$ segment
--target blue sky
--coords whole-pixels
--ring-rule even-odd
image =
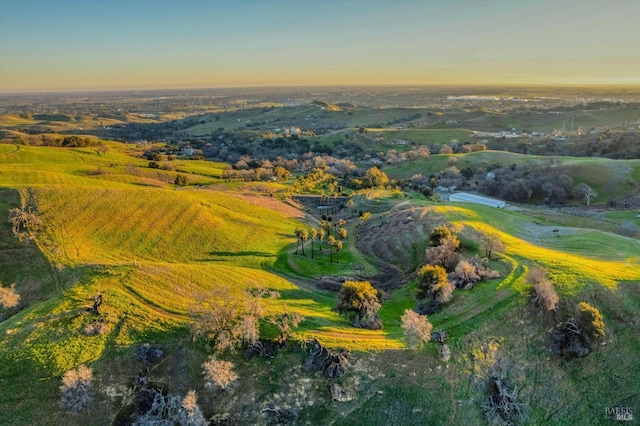
[[[332,84],[552,84],[565,85],[640,84],[640,0],[533,1],[456,0],[446,1],[413,0],[409,1],[374,0],[364,1],[251,1],[23,0],[0,0],[0,92],[175,87],[200,87]]]

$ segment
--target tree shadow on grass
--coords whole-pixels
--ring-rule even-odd
[[[217,251],[219,252],[211,252],[208,254],[212,256],[231,257],[244,257],[248,256],[263,257],[277,257],[277,255],[272,253],[255,251],[249,251],[227,252],[223,252]]]

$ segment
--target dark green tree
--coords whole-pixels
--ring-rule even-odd
[[[353,325],[360,328],[377,329],[382,328],[382,324],[376,312],[381,308],[378,292],[368,281],[345,281],[337,296],[338,305],[336,310],[351,319]]]

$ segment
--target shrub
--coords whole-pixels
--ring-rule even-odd
[[[446,225],[442,225],[434,228],[429,237],[429,246],[435,247],[441,245],[444,239],[454,236],[450,228]]]
[[[187,186],[188,184],[188,179],[186,176],[179,174],[181,175],[177,175],[174,182],[176,185],[183,186]]]
[[[3,287],[0,282],[0,307],[8,308],[12,308],[17,306],[20,300],[20,296],[15,290],[15,283],[10,285],[10,287]]]
[[[580,302],[578,306],[580,310],[578,320],[583,329],[583,332],[587,334],[588,337],[594,340],[601,339],[605,334],[605,326],[602,315],[599,310],[586,302]]]
[[[76,370],[70,370],[66,372],[62,379],[62,385],[60,386],[61,396],[61,405],[73,412],[80,412],[87,408],[93,399],[91,392],[93,376],[91,369],[81,364]]]
[[[451,356],[451,351],[448,345],[444,343],[441,343],[439,349],[439,357],[441,361],[446,362],[450,360]]]
[[[598,341],[605,335],[605,326],[602,315],[598,309],[585,302],[581,302],[578,306],[579,310],[577,319],[571,318],[554,328],[551,335],[552,343],[552,351],[557,354],[567,357],[580,357],[585,356],[592,352],[597,346]]]
[[[136,348],[134,353],[135,357],[144,364],[147,369],[153,364],[160,360],[163,355],[163,350],[157,347],[152,346],[150,343],[145,343]]]
[[[534,285],[534,302],[542,307],[547,311],[551,311],[555,309],[559,301],[559,298],[555,290],[551,281],[546,278],[546,272],[541,268],[536,266],[531,268],[527,276],[527,282]]]

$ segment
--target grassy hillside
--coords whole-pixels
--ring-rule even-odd
[[[598,204],[604,204],[608,201],[634,190],[638,182],[637,178],[640,172],[640,160],[615,160],[603,158],[583,157],[547,157],[512,153],[500,151],[480,151],[464,154],[442,155],[436,154],[425,160],[414,160],[387,166],[383,169],[390,177],[398,179],[408,179],[417,174],[428,176],[435,173],[439,173],[449,167],[448,160],[451,156],[457,159],[455,166],[460,169],[468,167],[474,170],[495,166],[519,166],[539,163],[543,168],[551,160],[556,161],[563,170],[573,178],[575,184],[583,182],[595,189],[599,195],[593,200]]]
[[[125,411],[132,397],[131,381],[138,368],[132,353],[140,343],[151,342],[164,348],[166,355],[149,377],[168,391],[183,394],[196,388],[207,416],[228,414],[239,424],[268,424],[264,409],[276,406],[296,409],[298,424],[482,424],[483,379],[497,360],[509,366],[508,374],[520,390],[520,398],[529,406],[529,424],[601,423],[605,406],[638,406],[639,368],[637,336],[640,331],[640,248],[637,241],[610,233],[605,222],[532,210],[518,212],[471,205],[431,203],[423,199],[394,199],[384,190],[357,197],[354,208],[372,212],[368,222],[348,218],[348,236],[337,263],[329,263],[326,255],[312,259],[295,254],[294,228],[301,226],[303,214],[278,199],[250,193],[252,185],[225,185],[219,178],[223,165],[193,161],[177,163],[194,183],[215,185],[178,187],[172,183],[178,171],[148,169],[148,162],[131,156],[132,148],[109,142],[109,151],[101,156],[93,150],[0,145],[0,280],[5,286],[14,282],[24,304],[0,324],[0,380],[5,391],[0,398],[0,424],[110,424]],[[200,367],[210,349],[191,340],[188,311],[203,292],[224,285],[237,292],[260,285],[281,292],[282,298],[267,306],[268,312],[295,311],[306,317],[296,332],[297,339],[315,337],[328,347],[345,347],[354,351],[352,371],[338,383],[357,397],[345,402],[334,401],[327,390],[333,382],[301,370],[304,353],[292,347],[270,360],[244,360],[241,355],[233,355],[241,380],[235,397],[205,391]],[[503,277],[480,284],[472,291],[456,290],[452,303],[429,317],[435,328],[448,331],[451,361],[439,361],[436,343],[414,352],[404,349],[400,316],[415,305],[412,269],[421,263],[425,240],[431,227],[446,220],[464,227],[462,238],[471,253],[480,251],[473,239],[477,231],[496,231],[506,245],[504,259],[491,263]],[[556,285],[565,310],[583,299],[600,308],[608,331],[601,347],[587,358],[567,361],[550,357],[547,332],[553,324],[536,313],[530,301],[526,272],[534,265],[543,265]],[[377,331],[354,329],[334,311],[335,293],[316,289],[314,278],[323,275],[353,276],[372,275],[383,260],[405,268],[404,285],[387,296],[380,312],[385,328]],[[57,404],[61,374],[84,363],[93,368],[96,379],[96,400],[90,412],[70,416]],[[8,225],[9,210],[25,203],[33,207],[45,225],[35,238],[19,243]],[[592,176],[586,182],[607,189],[601,170],[615,170],[609,160],[567,159],[580,176]],[[95,319],[85,311],[97,294],[103,294],[107,333],[89,336],[81,331]],[[459,162],[526,161],[525,157],[487,152],[459,155]],[[386,247],[388,257],[359,249],[356,240],[375,233],[378,247]],[[398,176],[446,160],[446,156],[433,156],[428,161],[397,167]],[[265,336],[275,337],[274,327],[262,326]],[[629,160],[629,174],[637,173],[637,164]],[[316,219],[307,217],[308,226],[317,226]],[[630,219],[613,215],[606,220]]]

